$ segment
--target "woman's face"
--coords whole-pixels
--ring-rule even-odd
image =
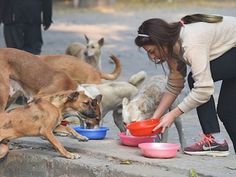
[[[150,59],[155,63],[161,63],[165,61],[165,55],[166,57],[165,53],[167,52],[167,50],[165,47],[164,50],[160,49],[159,49],[157,45],[144,45],[143,47],[146,51]]]

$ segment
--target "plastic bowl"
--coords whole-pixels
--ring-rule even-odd
[[[172,158],[176,157],[177,153],[180,147],[181,146],[177,144],[167,143],[141,143],[143,144],[139,144],[138,146],[141,150],[142,155],[146,157],[157,158]]]
[[[128,124],[127,127],[128,130],[130,131],[131,135],[136,136],[151,136],[161,133],[162,128],[160,128],[153,132],[152,130],[160,123],[160,120],[158,119],[145,119],[147,120],[143,120]]]
[[[78,127],[74,127],[74,130],[80,134],[84,136],[85,136],[91,140],[100,140],[105,138],[106,134],[109,129],[110,128],[104,127],[100,127],[96,129],[86,129],[79,126]]]
[[[154,136],[136,137],[138,136],[127,135],[123,132],[121,133],[119,133],[120,140],[121,144],[128,146],[130,146],[137,147],[139,145],[137,144],[144,143],[155,142],[156,135]]]

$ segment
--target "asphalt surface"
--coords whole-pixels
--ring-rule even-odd
[[[163,18],[169,21],[174,21],[179,20],[183,15],[194,13],[209,13],[236,16],[235,6],[231,7],[188,7],[175,8],[177,7],[162,7],[125,10],[115,10],[108,8],[97,10],[60,9],[54,11],[54,22],[49,30],[43,33],[44,42],[42,54],[58,54],[63,53],[69,44],[77,41],[85,43],[84,34],[86,34],[89,38],[97,40],[104,36],[105,44],[102,50],[102,66],[103,70],[109,72],[113,70],[114,65],[109,62],[109,54],[115,54],[120,58],[122,63],[122,73],[118,80],[122,81],[127,79],[133,74],[145,69],[149,76],[157,74],[164,74],[162,68],[151,63],[144,52],[140,51],[134,44],[134,38],[136,37],[138,27],[144,20],[155,17]],[[231,154],[227,157],[197,157],[185,155],[179,152],[176,159],[151,159],[141,156],[138,148],[133,148],[120,145],[118,135],[118,129],[114,124],[110,113],[105,118],[104,125],[110,127],[105,140],[84,142],[79,142],[75,139],[58,137],[67,148],[81,152],[81,159],[77,160],[67,160],[58,156],[47,142],[39,138],[24,138],[15,141],[16,147],[22,144],[22,147],[14,150],[9,153],[9,158],[15,155],[17,157],[27,159],[29,154],[37,156],[39,158],[49,158],[68,165],[68,163],[83,164],[89,164],[93,167],[110,170],[110,172],[99,170],[94,172],[95,176],[116,176],[114,172],[119,172],[117,176],[140,176],[188,176],[188,170],[195,169],[199,176],[236,177],[236,166],[235,155],[233,151],[232,144],[224,128],[221,123],[221,129],[229,144]],[[188,144],[195,142],[200,138],[198,134],[202,132],[195,111],[192,111],[182,116],[184,130]],[[176,130],[173,125],[169,131],[169,142],[175,143],[179,143]],[[0,47],[5,47],[2,32],[2,26],[0,26]],[[127,159],[132,161],[132,165],[121,165],[120,162]],[[220,83],[217,83],[215,97],[217,99]],[[187,94],[189,88],[185,87],[182,97]],[[0,165],[6,166],[6,161]],[[23,176],[32,176],[24,174]],[[72,177],[77,175],[68,175]]]

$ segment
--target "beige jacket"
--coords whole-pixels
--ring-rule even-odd
[[[214,92],[214,85],[210,70],[210,61],[216,59],[223,54],[232,48],[236,46],[236,18],[234,17],[223,16],[223,21],[219,23],[204,23],[202,22],[190,24],[186,24],[181,30],[180,35],[180,39],[182,43],[183,53],[183,61],[172,59],[168,61],[170,72],[168,77],[168,81],[166,89],[173,94],[178,95],[184,87],[184,83],[186,74],[186,68],[183,66],[186,64],[190,66],[193,75],[192,76],[194,80],[194,88],[190,92],[178,106],[183,112],[187,112],[191,110],[208,101],[210,97]]]

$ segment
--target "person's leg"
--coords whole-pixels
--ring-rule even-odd
[[[210,62],[211,72],[213,80],[216,81],[222,80],[223,81],[220,93],[217,112],[225,127],[230,136],[235,148],[235,143],[236,135],[235,131],[232,127],[236,127],[236,101],[235,103],[236,97],[236,69],[235,71],[236,65],[236,48],[234,48],[218,58]],[[208,136],[202,141],[186,148],[187,152],[190,152],[191,155],[198,151],[196,154],[199,155],[207,155],[208,152],[204,152],[204,147],[202,150],[204,143],[209,144],[209,141],[213,146],[217,147],[218,145],[217,151],[226,156],[226,152],[228,147],[226,142],[217,143],[216,139],[215,137],[219,136],[220,129],[219,127],[213,96],[211,99],[206,103],[198,107],[197,110],[198,115],[204,134],[213,134],[213,136]],[[194,82],[192,78],[190,72],[188,79],[190,88],[192,88]],[[217,153],[213,155],[218,155]],[[227,105],[231,104],[231,106]],[[191,151],[195,151],[194,153]]]
[[[213,74],[215,72],[214,77],[219,80],[223,80],[220,92],[218,104],[217,109],[218,115],[220,119],[223,123],[233,143],[235,152],[236,152],[236,128],[235,130],[236,124],[236,93],[236,48],[233,48],[220,57],[218,59],[211,62],[212,72]]]
[[[204,134],[208,134],[221,132],[220,131],[220,129],[217,114],[215,106],[215,102],[213,96],[211,96],[210,100],[206,103],[200,106],[196,109],[197,111],[198,117]],[[188,83],[191,90],[193,87],[194,81],[192,77],[192,73],[190,72],[188,76]]]
[[[219,117],[223,123],[232,141],[234,147],[235,153],[236,151],[236,79],[233,79],[229,80],[224,80],[222,84],[221,90],[218,103],[218,107],[217,109]]]
[[[24,31],[24,39],[25,41],[24,46],[24,50],[36,55],[39,55],[41,52],[41,50],[43,42],[42,37],[41,24],[25,24]]]
[[[224,138],[221,134],[220,132],[220,128],[216,111],[215,104],[213,96],[211,96],[210,100],[206,103],[200,106],[196,109],[197,111],[198,116],[203,132],[203,139],[198,142],[184,148],[184,152],[187,154],[194,155],[199,155],[220,156],[227,156],[229,153],[228,149],[228,145]],[[192,73],[189,73],[188,77],[188,81],[190,89],[192,89],[194,81],[192,77]],[[217,136],[217,140],[216,138],[215,136]]]
[[[6,47],[10,48],[14,48],[21,49],[22,51],[24,44],[24,37],[23,28],[22,24],[4,24],[3,33],[4,33],[4,37],[6,45]]]

